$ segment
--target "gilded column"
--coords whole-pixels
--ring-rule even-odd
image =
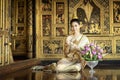
[[[32,8],[33,4],[32,6],[32,0],[27,0],[27,10],[26,8],[27,12],[26,14],[27,16],[27,31],[28,35],[27,33],[28,38],[27,36],[28,41],[26,42],[28,42],[27,46],[28,54],[28,58],[32,58],[33,56],[32,57],[33,50],[33,46],[32,48],[33,42],[33,30],[32,32],[33,28],[32,24],[33,25],[32,19],[33,21],[32,14],[33,16],[32,10],[33,12]]]

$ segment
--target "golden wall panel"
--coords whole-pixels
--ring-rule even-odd
[[[119,49],[120,39],[119,41],[120,35],[120,20],[119,16],[120,16],[119,10],[120,2],[119,0],[80,0],[68,0],[70,1],[64,0],[45,0],[47,1],[41,0],[36,0],[36,41],[36,48],[37,58],[52,58],[50,59],[58,58],[58,56],[56,56],[53,54],[51,55],[51,52],[46,52],[46,53],[50,53],[49,55],[44,54],[44,50],[43,47],[45,43],[45,42],[52,43],[52,41],[59,39],[65,41],[66,36],[69,35],[70,31],[71,28],[69,24],[71,19],[74,18],[78,18],[80,19],[83,26],[84,27],[80,29],[83,33],[85,35],[89,37],[90,41],[100,45],[103,46],[105,52],[109,54],[103,59],[118,59],[120,58],[119,53],[120,52]],[[47,40],[49,41],[44,41],[44,39]],[[62,55],[61,57],[63,57]],[[43,8],[40,8],[41,7]]]
[[[36,12],[37,10],[36,19],[36,34],[37,38],[36,47],[37,48],[36,51],[37,58],[46,59],[60,58],[63,57],[63,52],[65,36],[68,34],[68,16],[67,18],[68,14],[67,15],[68,11],[68,4],[67,0],[36,0]]]

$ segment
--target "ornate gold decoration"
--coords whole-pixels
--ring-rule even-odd
[[[82,4],[84,5],[80,8],[84,9],[85,12],[87,17],[87,20],[90,21],[91,14],[93,10],[93,6],[91,5],[89,1],[88,1],[86,5]]]
[[[72,19],[78,19],[77,15],[77,11],[75,11],[72,17]]]

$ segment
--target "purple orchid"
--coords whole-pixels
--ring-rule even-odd
[[[102,57],[103,49],[98,45],[93,44],[95,43],[91,43],[86,45],[85,44],[84,49],[81,50],[81,52],[82,56],[86,59],[84,60],[94,60],[92,61],[97,60],[98,60],[102,59],[103,55]],[[97,57],[97,58],[94,57],[98,56]]]
[[[96,55],[97,51],[96,53],[96,50],[92,50],[92,54],[95,55]]]
[[[102,48],[100,46],[96,46],[96,50],[100,50]]]
[[[84,50],[81,51],[82,54],[86,54],[86,51]]]
[[[102,54],[98,55],[98,59],[102,59],[102,55],[100,55]]]
[[[85,50],[88,51],[90,51],[90,47],[87,45],[86,47],[85,45]]]
[[[98,50],[101,52],[99,53],[103,53],[103,49]]]
[[[90,46],[94,46],[94,43],[90,43]]]

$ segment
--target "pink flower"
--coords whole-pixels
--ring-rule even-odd
[[[98,46],[96,46],[96,50],[100,50],[101,48]]]
[[[82,54],[86,54],[86,51],[84,50],[81,51]]]
[[[103,53],[103,49],[100,49],[100,53]]]
[[[98,55],[98,59],[102,59],[102,55]]]
[[[90,51],[90,47],[89,46],[85,46],[85,50],[88,51]]]
[[[98,60],[102,59],[103,55],[102,57],[103,49],[98,45],[93,44],[95,43],[91,43],[86,45],[85,44],[84,49],[81,49],[81,53],[84,59],[88,61],[90,60],[91,61]]]
[[[94,43],[90,43],[90,46],[94,46]]]
[[[95,55],[96,55],[96,50],[92,50],[92,54]]]

